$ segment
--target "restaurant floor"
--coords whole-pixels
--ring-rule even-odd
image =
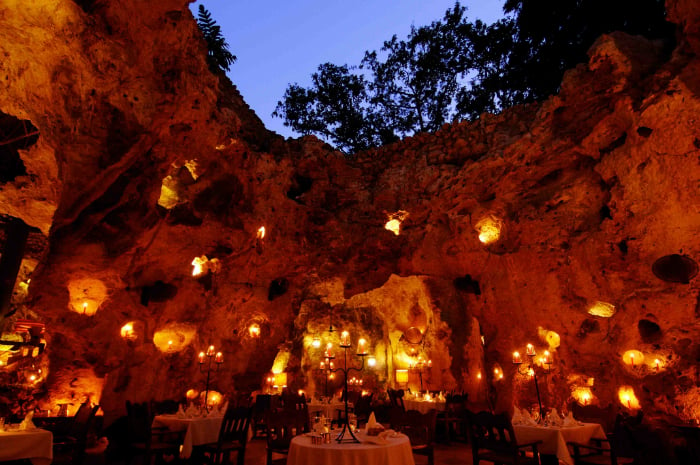
[[[452,441],[450,445],[439,443],[435,445],[435,465],[472,465],[472,456],[470,447],[466,444]],[[254,439],[248,445],[246,456],[245,465],[265,465],[266,459],[266,443],[265,439]],[[423,465],[427,464],[427,457],[414,455],[416,465]]]

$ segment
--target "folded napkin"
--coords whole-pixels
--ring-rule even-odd
[[[563,425],[564,427],[568,427],[579,426],[579,422],[573,418],[573,413],[570,411],[563,421]]]
[[[529,412],[525,409],[520,410],[518,407],[515,407],[512,422],[514,424],[533,426],[537,426],[537,421],[531,416]]]
[[[562,426],[563,422],[563,421],[556,408],[552,408],[548,414],[546,416],[545,420],[548,425],[553,426]]]
[[[188,418],[193,418],[199,416],[200,412],[198,408],[195,405],[191,404],[186,410],[184,415]]]
[[[176,413],[176,417],[180,419],[186,418],[186,414],[182,404],[180,404],[177,412]]]
[[[376,418],[374,412],[371,412],[371,413],[366,425],[367,430],[379,428],[383,428],[382,424],[377,423]]]
[[[32,430],[36,428],[32,421],[34,413],[35,412],[31,411],[25,416],[24,420],[20,423],[19,429],[22,430]]]

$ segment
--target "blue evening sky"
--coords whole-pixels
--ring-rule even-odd
[[[284,127],[282,120],[271,115],[290,82],[304,86],[310,85],[310,75],[323,63],[359,65],[365,50],[379,50],[383,42],[395,34],[401,39],[406,37],[412,25],[421,26],[442,18],[446,10],[454,6],[455,0],[274,0],[262,1],[240,0],[198,0],[190,5],[196,18],[198,5],[203,4],[220,27],[232,53],[238,58],[228,75],[248,104],[263,121],[266,127],[286,137],[298,137],[291,129]],[[503,0],[462,0],[461,4],[467,7],[467,17],[471,20],[478,19],[490,23],[501,17]]]

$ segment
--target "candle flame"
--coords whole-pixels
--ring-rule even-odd
[[[192,276],[196,277],[202,274],[204,270],[204,266],[208,260],[208,258],[204,255],[200,257],[195,257],[191,263],[193,267]]]
[[[256,238],[259,239],[264,239],[266,232],[265,226],[261,226],[257,231]]]
[[[407,211],[400,210],[388,216],[388,220],[385,225],[385,229],[393,232],[396,236],[400,235],[400,230],[401,224],[409,215]]]

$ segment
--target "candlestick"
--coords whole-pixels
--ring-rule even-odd
[[[212,345],[210,345],[207,350],[206,353],[207,356],[209,357],[214,356],[215,352],[215,347]]]
[[[204,352],[200,352],[198,356],[199,362],[200,365],[204,363],[205,358],[205,354]]]
[[[350,345],[350,339],[349,332],[344,330],[341,334],[340,345],[342,347],[349,347]]]
[[[222,352],[217,352],[215,358],[215,363],[223,363],[223,356]]]
[[[529,343],[528,343],[526,347],[526,355],[530,356],[534,356],[535,354],[535,350],[533,345]]]
[[[357,352],[359,355],[363,355],[367,354],[367,342],[364,338],[360,338],[358,342],[358,348]]]
[[[514,353],[513,351],[513,363],[515,364],[519,364],[523,363],[520,355],[519,352],[515,351]]]

